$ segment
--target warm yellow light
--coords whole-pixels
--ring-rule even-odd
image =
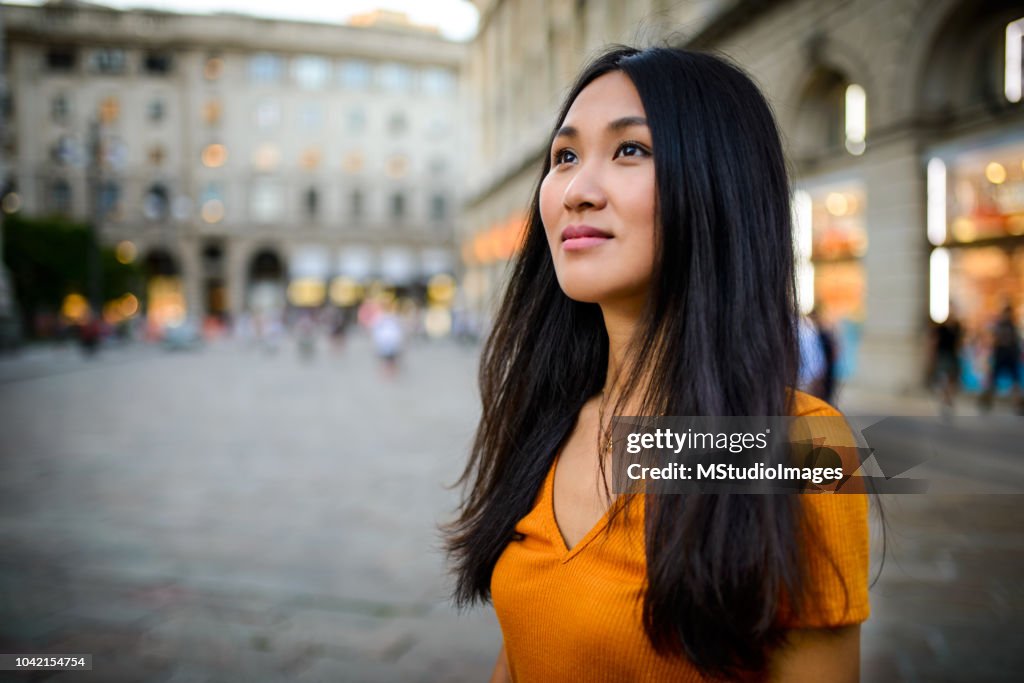
[[[259,170],[266,171],[272,170],[278,165],[280,157],[279,150],[274,144],[268,143],[259,146],[254,154],[254,164]]]
[[[134,316],[139,310],[139,301],[133,294],[127,293],[118,300],[121,314],[125,318]]]
[[[991,162],[986,166],[985,173],[987,179],[994,184],[1002,184],[1006,179],[1006,170],[1002,165],[997,162]]]
[[[204,69],[204,75],[207,80],[216,80],[221,76],[224,64],[223,59],[219,57],[211,57],[206,62]]]
[[[973,221],[966,217],[959,217],[953,221],[952,228],[954,239],[960,242],[971,242],[975,240],[977,235],[976,227]]]
[[[318,167],[321,161],[321,151],[315,147],[308,147],[303,153],[300,162],[303,168],[307,170],[312,170]]]
[[[433,276],[429,281],[427,287],[427,297],[431,303],[440,304],[449,304],[453,298],[455,293],[455,281],[453,277],[447,274],[442,273]]]
[[[440,306],[430,306],[427,311],[424,317],[424,328],[428,336],[432,338],[437,338],[445,336],[450,333],[452,325],[451,315],[449,310]]]
[[[4,213],[9,214],[15,213],[20,209],[21,203],[19,195],[15,192],[11,192],[5,195],[0,203],[0,208]]]
[[[223,219],[225,212],[224,205],[222,201],[218,199],[211,199],[204,203],[201,210],[201,216],[206,223],[215,223],[219,222]]]
[[[351,279],[346,277],[337,277],[332,281],[329,292],[330,299],[335,305],[342,306],[350,306],[355,304],[359,299],[362,293],[362,288],[358,283]]]
[[[1024,235],[1024,215],[1019,214],[1010,217],[1007,221],[1007,230],[1013,235]]]
[[[831,215],[839,217],[847,214],[849,206],[847,198],[843,193],[833,192],[828,194],[826,201],[826,208]]]
[[[115,255],[117,260],[123,264],[129,264],[133,262],[137,255],[137,249],[133,242],[125,240],[118,243],[115,249]]]
[[[102,123],[109,124],[116,122],[119,116],[120,109],[118,97],[110,96],[104,99],[100,105],[100,118]]]
[[[66,296],[62,302],[61,311],[62,316],[74,323],[80,323],[85,321],[88,317],[90,306],[86,298],[80,294],[76,293],[71,293]]]
[[[408,162],[406,158],[401,156],[397,156],[390,159],[387,166],[387,174],[393,178],[399,178],[405,175],[408,166]]]
[[[215,143],[206,146],[202,153],[202,162],[204,166],[211,168],[219,168],[226,162],[227,156],[227,152],[226,148],[223,144]]]
[[[183,284],[180,277],[174,276],[155,276],[149,279],[147,286],[147,318],[159,328],[176,325],[184,321],[186,312]]]
[[[359,172],[364,167],[364,160],[362,155],[358,152],[351,152],[344,157],[343,163],[343,167],[346,172],[353,173]]]
[[[289,283],[287,291],[287,296],[289,300],[293,305],[303,307],[312,307],[321,305],[325,301],[326,289],[325,283],[321,280],[313,278],[299,278]]]
[[[203,120],[209,125],[214,125],[220,122],[222,114],[222,106],[219,100],[210,100],[203,104]]]

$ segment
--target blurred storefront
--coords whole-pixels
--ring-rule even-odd
[[[1010,137],[969,140],[931,150],[928,161],[930,218],[929,237],[931,244],[932,318],[938,321],[954,315],[964,327],[966,342],[964,372],[964,383],[968,389],[980,389],[986,374],[986,353],[992,324],[1007,305],[1013,308],[1018,319],[1024,317],[1024,137],[1024,133]]]

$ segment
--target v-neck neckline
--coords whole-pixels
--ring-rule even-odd
[[[555,512],[554,503],[554,497],[555,477],[558,463],[561,453],[559,449],[550,469],[546,484],[546,492],[545,507],[547,511],[554,543],[562,564],[567,562],[577,555],[607,526],[610,512],[617,501],[617,497],[611,503],[597,522],[573,547],[569,548],[566,540],[559,526]]]

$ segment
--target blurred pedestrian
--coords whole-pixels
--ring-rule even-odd
[[[79,341],[82,349],[87,357],[91,357],[96,354],[99,346],[101,334],[101,329],[100,322],[97,315],[90,310],[79,327]]]
[[[987,384],[982,397],[982,405],[985,410],[990,409],[998,388],[999,381],[1004,377],[1009,378],[1012,395],[1018,411],[1024,414],[1024,400],[1021,395],[1021,343],[1018,329],[1014,320],[1012,307],[1008,302],[992,327],[992,351],[990,361],[990,371]]]
[[[819,309],[816,305],[808,315],[809,321],[813,327],[817,343],[821,351],[821,366],[819,375],[809,393],[829,403],[833,403],[836,386],[838,357],[839,350],[837,336],[831,327],[824,320]]]
[[[381,362],[382,369],[385,377],[394,377],[398,371],[398,365],[404,339],[404,333],[401,322],[395,310],[393,305],[388,305],[377,314],[372,326],[372,335],[376,353]]]
[[[963,341],[963,327],[954,312],[951,310],[946,320],[933,327],[931,338],[931,385],[938,391],[942,414],[952,417],[955,397],[960,384],[961,366],[960,360]]]
[[[826,368],[826,358],[819,336],[817,327],[809,316],[800,316],[798,323],[798,343],[799,349],[798,386],[800,390],[816,396],[821,392]]]
[[[297,341],[297,346],[300,358],[304,361],[309,361],[315,356],[315,344],[316,324],[312,316],[309,312],[304,312],[299,319],[296,325]]]

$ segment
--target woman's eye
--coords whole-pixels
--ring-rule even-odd
[[[651,154],[647,149],[638,143],[632,142],[626,142],[621,144],[616,152],[616,158],[620,156],[632,157],[639,156],[647,156]]]
[[[576,161],[576,157],[575,153],[568,149],[560,149],[553,156],[553,164],[557,166],[566,163],[572,163]]]

